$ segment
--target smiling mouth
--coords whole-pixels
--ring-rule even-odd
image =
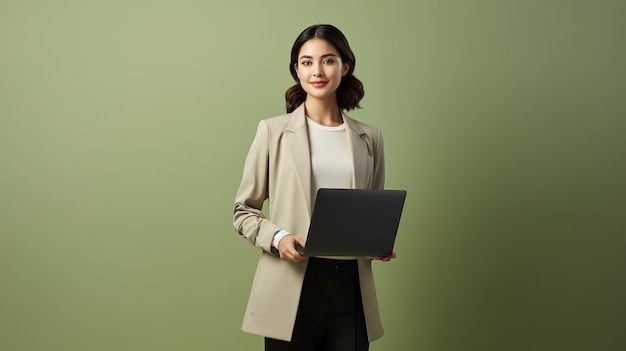
[[[310,84],[315,87],[321,87],[327,84],[327,82],[325,81],[314,81],[316,82],[311,82]]]

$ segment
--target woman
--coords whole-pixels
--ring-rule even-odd
[[[355,58],[344,35],[333,25],[314,25],[304,30],[295,41],[291,54],[290,71],[297,83],[286,91],[287,114],[261,121],[245,162],[241,184],[235,199],[234,226],[238,233],[262,250],[245,315],[242,329],[247,332],[265,336],[265,350],[367,350],[370,342],[382,336],[383,330],[380,321],[370,259],[354,257],[329,258],[305,257],[298,253],[297,246],[304,246],[315,195],[318,188],[359,188],[382,189],[384,184],[383,138],[379,130],[350,118],[343,111],[357,109],[364,94],[362,83],[354,76]],[[260,211],[266,199],[269,206],[269,219]],[[395,257],[395,249],[390,256],[376,258],[386,262]]]

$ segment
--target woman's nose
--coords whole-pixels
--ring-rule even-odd
[[[313,72],[313,76],[318,77],[322,77],[323,75],[323,74],[322,70],[320,66],[319,66],[315,67],[315,68]]]

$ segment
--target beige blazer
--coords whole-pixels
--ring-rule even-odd
[[[297,311],[307,261],[297,263],[285,262],[280,259],[277,251],[271,244],[275,233],[282,229],[306,239],[312,209],[311,168],[309,145],[304,104],[291,113],[264,120],[260,122],[245,162],[241,183],[235,199],[233,223],[237,232],[255,246],[262,249],[243,322],[242,331],[281,340],[290,341]],[[383,139],[379,130],[343,115],[353,162],[353,188],[382,189],[384,184],[384,160]],[[383,333],[378,307],[370,259],[359,259],[358,264],[361,290],[369,341],[381,338]],[[265,217],[261,210],[267,198],[269,209],[269,218]]]

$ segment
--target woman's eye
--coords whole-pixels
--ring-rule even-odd
[[[311,61],[304,61],[301,63],[303,66],[307,66],[311,64]]]
[[[323,64],[332,64],[334,61],[331,59],[327,59],[323,61]]]

